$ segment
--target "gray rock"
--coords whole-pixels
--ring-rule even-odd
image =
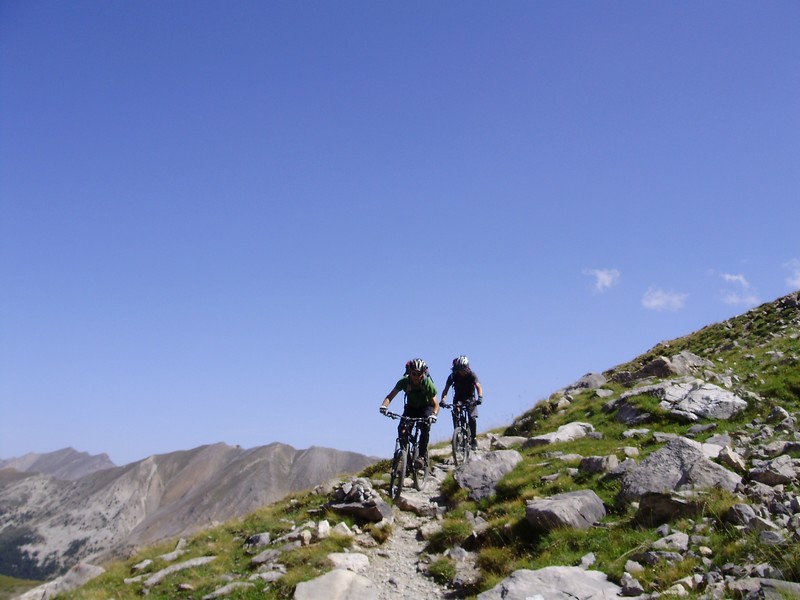
[[[590,474],[604,473],[611,472],[619,466],[619,461],[615,455],[609,455],[605,456],[594,456],[586,457],[581,460],[579,468],[583,472]]]
[[[641,583],[629,573],[626,571],[620,581],[622,590],[621,591],[622,595],[627,597],[634,596],[638,596],[644,594],[644,589]]]
[[[552,443],[573,441],[585,437],[589,432],[594,431],[594,427],[587,423],[574,422],[559,427],[556,431],[532,437],[527,440],[524,445],[526,447],[546,445]]]
[[[251,559],[250,563],[251,567],[257,568],[275,561],[280,555],[282,551],[275,549],[267,549],[257,555]]]
[[[642,463],[623,476],[620,498],[626,501],[634,501],[647,492],[670,492],[674,490],[703,489],[717,487],[733,492],[741,481],[741,477],[706,458],[696,442],[683,438],[678,438],[671,441],[664,447],[648,456]]]
[[[455,471],[454,476],[457,482],[462,488],[468,490],[469,497],[476,501],[489,497],[494,494],[495,487],[501,478],[514,469],[518,463],[522,461],[522,457],[520,453],[514,450],[501,450],[480,454],[461,468]]]
[[[541,531],[547,531],[560,528],[588,529],[605,517],[606,511],[602,501],[592,490],[582,490],[555,495],[545,499],[528,501],[526,508],[526,519],[534,529]]]
[[[605,376],[599,373],[588,373],[563,390],[567,392],[575,390],[590,389],[596,389],[606,384],[607,380]]]
[[[653,549],[678,552],[687,552],[689,545],[689,536],[682,532],[676,532],[655,541],[652,545]]]
[[[727,445],[720,452],[717,458],[719,459],[721,463],[733,469],[738,472],[744,472],[746,468],[746,464],[744,458]]]
[[[365,573],[369,568],[369,558],[365,554],[354,552],[348,553],[333,553],[328,555],[328,559],[333,563],[336,569],[344,569],[352,571],[356,573]]]
[[[607,411],[615,410],[627,404],[627,399],[640,395],[648,395],[660,400],[663,408],[682,420],[694,421],[702,418],[724,420],[729,419],[747,408],[747,402],[729,391],[715,385],[696,378],[684,377],[651,385],[638,387],[622,394],[615,400],[607,404],[603,409]]]
[[[140,573],[145,571],[153,564],[153,560],[149,559],[146,559],[136,564],[131,567],[131,571],[135,573]]]
[[[216,560],[217,556],[204,556],[185,561],[181,563],[168,567],[159,571],[148,578],[143,583],[143,585],[146,589],[152,587],[158,584],[164,578],[174,573],[188,569],[204,565]]]
[[[238,591],[245,589],[250,589],[255,587],[254,583],[242,582],[232,582],[213,591],[213,592],[202,597],[202,600],[217,600],[215,599],[228,596]]]
[[[725,520],[735,525],[746,526],[753,519],[757,516],[755,511],[751,505],[742,503],[736,503],[725,513]]]
[[[158,556],[158,558],[166,562],[173,562],[179,558],[185,551],[184,549],[187,544],[187,540],[184,538],[180,538],[176,545],[175,549],[171,552]]]
[[[646,526],[654,526],[673,521],[680,518],[691,517],[701,513],[706,504],[702,501],[696,500],[689,492],[647,492],[641,496],[635,519],[637,523]]]
[[[269,531],[262,533],[251,535],[247,538],[245,542],[245,546],[252,548],[259,548],[264,547],[270,544],[271,538]]]
[[[774,531],[768,530],[766,531],[762,531],[759,535],[759,542],[766,546],[780,546],[786,543],[786,538],[784,534],[779,531]]]
[[[398,508],[404,511],[412,512],[419,516],[435,517],[439,514],[444,514],[444,507],[439,506],[426,497],[420,497],[419,495],[409,494],[405,492],[395,501]]]
[[[764,484],[772,486],[787,483],[797,478],[792,459],[789,455],[781,455],[765,464],[750,470],[748,474],[749,478]]]
[[[578,567],[563,567],[555,566],[534,570],[518,570],[491,589],[478,595],[478,600],[529,600],[538,596],[547,600],[608,600],[622,597],[622,588],[609,581],[604,573],[591,570],[584,570]]]
[[[684,350],[670,358],[670,363],[679,375],[688,375],[697,370],[714,367],[714,363],[710,360],[704,359],[686,350]]]
[[[336,503],[330,503],[326,505],[330,510],[340,514],[349,515],[362,520],[373,522],[379,522],[384,519],[389,519],[393,517],[393,512],[391,506],[383,500],[379,498],[373,498],[364,502]]]
[[[363,576],[348,570],[340,569],[335,569],[313,580],[297,584],[293,598],[297,600],[318,600],[322,598],[326,600],[378,600],[378,589],[371,581]]]
[[[499,449],[501,450],[510,449],[517,446],[521,446],[526,442],[528,438],[523,436],[499,436],[491,439],[490,447],[493,449]]]

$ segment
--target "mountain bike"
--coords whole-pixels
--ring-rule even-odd
[[[441,403],[440,407],[451,409],[455,416],[455,425],[452,440],[452,448],[454,463],[456,467],[466,464],[469,459],[472,444],[473,440],[469,425],[469,412],[476,403],[460,403],[458,404],[451,404]]]
[[[422,490],[427,480],[428,474],[428,458],[427,453],[423,456],[419,456],[419,446],[420,424],[429,419],[404,417],[396,413],[386,412],[386,416],[393,419],[402,419],[408,424],[403,435],[397,437],[392,461],[389,492],[390,496],[394,499],[399,498],[405,482],[405,478],[410,470],[414,486],[418,491]]]

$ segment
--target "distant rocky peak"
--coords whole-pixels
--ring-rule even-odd
[[[99,471],[116,467],[107,454],[91,455],[85,452],[80,452],[70,447],[47,453],[28,453],[21,457],[4,460],[0,458],[0,468],[12,468],[21,472],[35,472],[61,479],[71,481]]]

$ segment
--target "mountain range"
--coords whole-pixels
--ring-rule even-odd
[[[63,572],[78,562],[129,553],[137,547],[172,537],[186,535],[219,522],[243,515],[296,491],[311,488],[342,474],[356,472],[378,460],[361,454],[316,447],[301,450],[279,443],[248,449],[218,443],[189,450],[153,456],[125,466],[115,466],[105,454],[93,456],[70,448],[47,454],[32,454],[0,462],[0,574],[31,579],[44,579]]]

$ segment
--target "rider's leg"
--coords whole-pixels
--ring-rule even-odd
[[[423,457],[427,455],[427,450],[430,434],[430,424],[423,420],[420,424],[419,456]],[[420,416],[425,418],[430,417],[433,413],[433,407],[427,406]]]
[[[477,423],[478,411],[477,406],[473,405],[471,408],[469,415],[469,426],[471,434],[472,440],[472,448],[475,449],[477,448]]]
[[[408,424],[405,418],[401,418],[400,422],[398,426],[398,439],[400,439],[403,446],[407,440],[408,432]]]

